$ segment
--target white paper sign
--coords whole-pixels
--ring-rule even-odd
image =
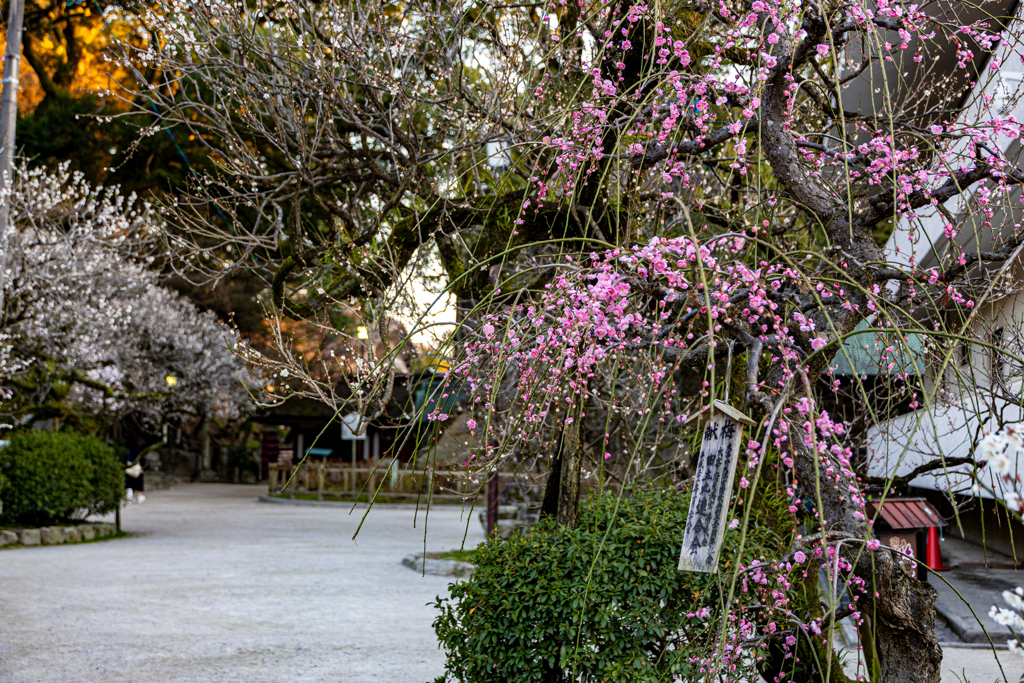
[[[742,442],[743,424],[753,424],[750,419],[724,402],[714,401],[711,418],[704,428],[699,459],[691,497],[678,568],[682,571],[716,573],[722,540],[724,535],[739,450]]]

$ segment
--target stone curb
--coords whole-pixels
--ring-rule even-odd
[[[935,604],[936,615],[945,621],[951,630],[961,639],[962,643],[939,643],[943,647],[949,646],[976,649],[990,649],[994,646],[998,650],[1008,650],[1005,634],[993,633],[994,629],[988,629],[988,635],[974,619],[967,621],[944,603],[937,600]],[[987,615],[978,614],[983,617]]]
[[[937,615],[944,620],[952,631],[963,641],[963,645],[973,646],[984,649],[991,648],[988,637],[992,637],[992,642],[997,649],[1008,649],[1000,633],[993,634],[990,629],[988,635],[975,620],[967,621],[940,601],[936,601],[935,608]]]
[[[422,574],[445,576],[465,579],[471,577],[476,569],[471,563],[450,560],[443,560],[424,558],[423,553],[416,553],[405,556],[400,563]]]
[[[47,545],[56,545],[80,542],[113,536],[117,533],[115,524],[103,522],[62,527],[57,526],[34,528],[22,528],[6,530],[0,530],[0,547],[17,544],[24,546]]]
[[[993,646],[989,644],[969,643],[962,643],[940,642],[939,644],[943,649],[948,648],[972,649],[981,650],[991,650]],[[1006,644],[999,641],[995,641],[994,644],[995,649],[1005,651],[1010,650]]]
[[[978,611],[977,617],[963,606],[963,600],[949,587],[942,583],[931,585],[939,592],[935,604],[936,618],[944,621],[947,625],[965,645],[983,649],[990,649],[994,643],[996,649],[1007,649],[1006,642],[1011,636],[1010,632],[990,621],[979,624],[978,618],[984,620],[988,617],[984,611]]]

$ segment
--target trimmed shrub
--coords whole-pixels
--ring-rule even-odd
[[[494,540],[478,547],[473,578],[450,586],[451,597],[436,602],[441,614],[433,624],[447,654],[446,677],[437,679],[462,682],[665,681],[705,678],[689,659],[704,652],[719,626],[719,603],[728,588],[722,576],[678,572],[677,567],[689,496],[670,491],[636,492],[620,497],[616,494],[595,495],[581,506],[578,527],[566,530],[547,517],[522,535],[506,540]],[[779,535],[765,526],[753,525],[747,534],[744,557],[753,559],[781,546]],[[739,533],[729,532],[723,550],[722,567],[736,560]]]
[[[92,474],[90,478],[91,491],[89,504],[83,509],[86,514],[106,514],[116,510],[125,493],[125,481],[124,466],[119,459],[115,449],[94,436],[75,433],[67,433],[76,443],[80,451],[92,465]]]
[[[8,484],[1,492],[4,521],[36,526],[69,519],[78,513],[106,512],[115,509],[123,493],[123,473],[112,449],[95,437],[68,432],[30,430],[11,434],[9,446],[0,451],[0,475],[8,478]]]

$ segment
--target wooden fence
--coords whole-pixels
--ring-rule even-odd
[[[385,499],[396,495],[409,496],[431,495],[434,499],[461,500],[483,493],[480,479],[470,477],[467,472],[409,469],[383,461],[377,466],[352,467],[351,465],[310,462],[299,465],[270,463],[268,476],[269,494],[316,494],[318,501],[327,497],[351,497],[361,494],[371,497],[382,494]],[[545,475],[531,475],[515,472],[498,472],[499,486],[514,482],[535,484],[543,490]]]

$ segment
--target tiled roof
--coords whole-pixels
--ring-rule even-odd
[[[922,498],[907,498],[903,499],[887,499],[882,503],[870,500],[867,504],[867,512],[870,518],[875,518],[881,520],[894,530],[917,529],[921,528],[947,526],[948,524],[928,501]]]

